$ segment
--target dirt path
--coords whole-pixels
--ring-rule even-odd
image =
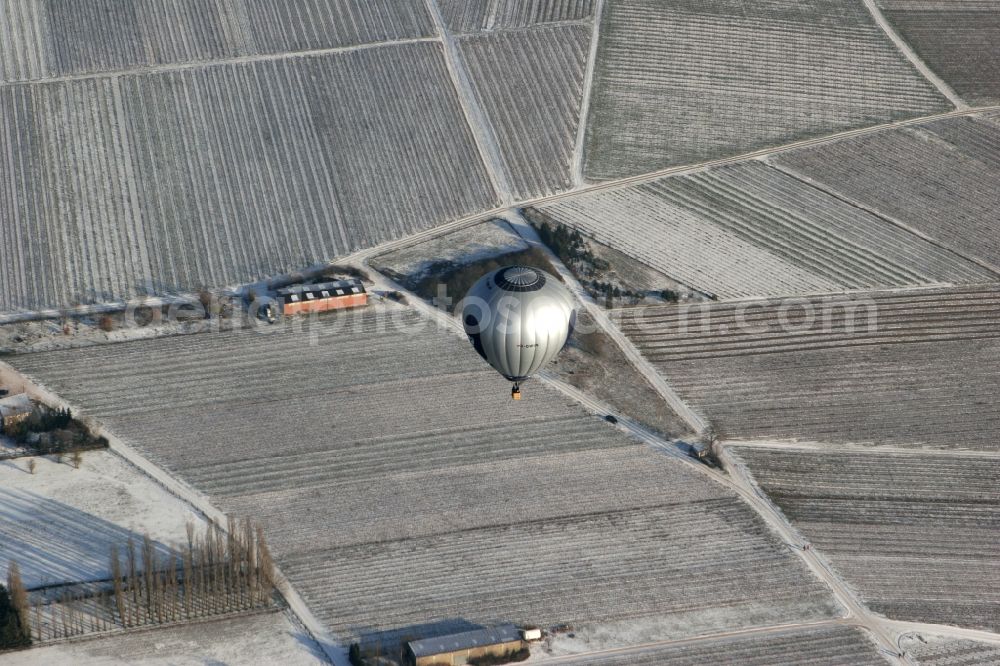
[[[495,190],[504,204],[509,204],[514,198],[499,144],[494,134],[493,127],[486,117],[473,92],[470,80],[454,38],[445,24],[436,0],[425,0],[428,11],[434,23],[444,50],[446,64],[458,97]]]
[[[881,30],[885,33],[898,49],[920,73],[929,82],[959,110],[969,109],[969,105],[962,100],[951,87],[936,75],[901,37],[889,23],[880,9],[873,0],[864,0],[865,5]]]
[[[584,146],[591,99],[597,59],[601,19],[603,12],[604,0],[595,0],[592,19],[593,23],[589,55],[584,80],[575,146],[573,156],[573,164],[571,172],[574,184],[578,187],[584,186],[583,168]]]

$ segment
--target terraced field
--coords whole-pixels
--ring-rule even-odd
[[[997,274],[874,215],[755,160],[628,188],[585,195],[539,208],[544,214],[557,221],[579,229],[603,243],[627,253],[682,282],[724,298],[776,295],[941,283],[985,282],[997,278]]]
[[[532,30],[490,33],[459,39],[460,51],[469,71],[477,101],[486,114],[495,133],[505,160],[514,194],[521,200],[565,190],[572,185],[570,170],[579,119],[583,80],[589,48],[591,27],[584,25],[539,27]]]
[[[995,0],[877,0],[885,15],[900,34],[932,70],[954,89],[957,94],[971,105],[1000,104],[1000,4]]]
[[[430,21],[423,4],[388,0],[298,0],[294,3],[281,0],[77,0],[57,3],[50,0],[1,0],[0,13],[0,82],[33,80],[68,75],[125,70],[236,57],[338,47],[408,38],[426,37],[433,33]]]
[[[593,14],[594,0],[436,0],[448,29],[453,32],[463,34],[514,28],[520,28],[549,23],[585,20]]]
[[[436,43],[417,43],[312,57],[220,65],[169,72],[1,88],[0,103],[5,119],[0,179],[9,184],[0,194],[0,214],[13,223],[0,240],[0,265],[6,274],[0,297],[0,311],[42,307],[245,282],[324,261],[355,248],[371,246],[495,204],[495,199]]]
[[[1000,627],[1000,564],[995,555],[1000,536],[1000,460],[994,457],[950,456],[937,454],[770,449],[739,446],[733,449],[749,466],[760,487],[779,505],[784,513],[862,595],[871,609],[896,619],[955,625],[995,631]]]
[[[599,181],[737,154],[812,136],[945,110],[949,104],[903,57],[874,21],[861,0],[784,0],[749,5],[732,0],[707,3],[697,0],[669,3],[626,0],[607,4],[602,23],[592,103],[588,120],[584,172],[588,180]]]
[[[692,308],[664,306],[639,309],[620,315],[622,329],[681,395],[713,422],[719,431],[733,437],[795,438],[833,442],[871,442],[996,450],[1000,418],[989,406],[1000,387],[997,362],[1000,345],[1000,291],[995,287],[971,287],[892,294],[860,294],[850,298],[794,299],[786,303],[757,301]]]
[[[915,657],[919,666],[953,666],[959,664],[963,666],[990,666],[1000,663],[1000,645],[960,640],[948,640],[937,638],[933,638],[924,643],[917,643],[911,642],[908,648],[908,652]]]
[[[498,620],[583,623],[655,617],[664,635],[823,618],[837,613],[833,599],[745,504],[687,468],[633,441],[542,385],[528,385],[521,403],[510,402],[505,387],[453,333],[419,328],[427,322],[396,306],[323,318],[324,329],[198,335],[14,357],[14,364],[96,417],[160,465],[205,494],[222,510],[252,515],[263,523],[279,563],[313,610],[341,636],[383,642],[408,633],[430,634]]]
[[[699,642],[687,645],[666,647],[626,656],[603,655],[599,658],[582,658],[568,662],[580,666],[587,664],[600,664],[604,666],[702,666],[706,664],[730,663],[745,666],[798,666],[805,663],[814,666],[883,666],[886,662],[878,653],[870,639],[861,631],[846,627],[821,627],[760,636],[748,636],[720,640]]]
[[[1000,177],[999,153],[1000,127],[985,120],[950,119],[927,125],[877,133],[781,154],[770,160],[776,165],[809,179],[824,189],[906,225],[946,246],[995,266],[1000,266],[1000,229],[995,212],[1000,206],[1000,192],[995,185]]]

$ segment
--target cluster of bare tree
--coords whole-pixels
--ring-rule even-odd
[[[188,525],[187,546],[179,551],[158,546],[146,535],[140,544],[129,538],[125,545],[117,544],[110,549],[110,581],[65,586],[60,590],[35,591],[29,596],[20,583],[15,562],[11,564],[11,599],[27,635],[41,641],[111,630],[178,622],[204,617],[266,608],[274,603],[274,563],[260,527],[230,518],[226,529],[210,523],[202,534],[197,534],[193,524]]]

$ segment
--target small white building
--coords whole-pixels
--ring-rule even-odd
[[[26,393],[21,393],[0,399],[0,430],[5,431],[10,427],[28,418],[34,408],[34,404]]]

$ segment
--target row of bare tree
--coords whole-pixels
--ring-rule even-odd
[[[193,525],[188,525],[188,545],[181,551],[159,552],[147,536],[139,548],[130,539],[124,550],[124,565],[119,547],[112,547],[110,559],[115,621],[123,627],[162,623],[252,609],[268,605],[271,601],[274,577],[273,562],[261,529],[252,525],[249,520],[239,523],[230,517],[226,531],[216,524],[209,524],[202,535],[196,535]]]
[[[218,524],[208,524],[203,533],[197,533],[193,524],[188,525],[187,546],[177,550],[157,546],[147,535],[139,544],[130,537],[126,543],[112,545],[109,556],[111,579],[103,583],[67,586],[60,591],[40,591],[29,594],[21,583],[16,563],[11,563],[8,585],[12,604],[17,611],[26,634],[40,641],[103,631],[186,621],[198,618],[265,608],[274,603],[274,564],[261,528],[246,520],[240,523],[231,517],[225,530]]]

